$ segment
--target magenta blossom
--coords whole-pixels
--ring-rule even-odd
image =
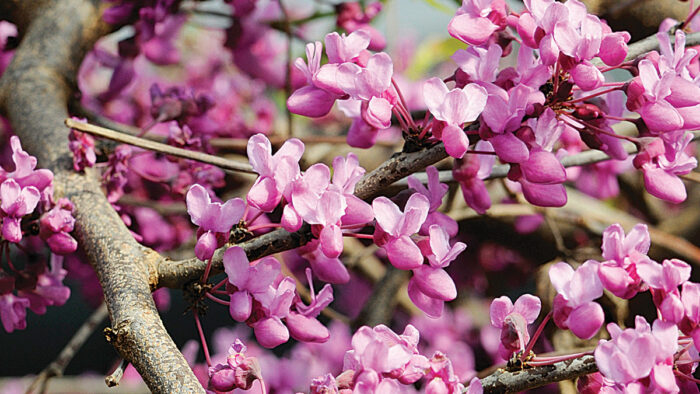
[[[643,285],[635,267],[639,262],[649,259],[646,255],[650,245],[650,237],[646,225],[638,224],[626,235],[620,224],[613,224],[603,232],[602,255],[605,260],[599,266],[598,274],[604,288],[610,291],[616,296],[627,299],[631,298],[639,291],[643,289]]]
[[[408,285],[408,294],[412,301],[423,311],[431,317],[439,317],[442,313],[444,302],[454,300],[457,295],[456,287],[451,277],[444,270],[467,246],[461,242],[457,242],[451,247],[449,243],[449,237],[445,230],[438,225],[434,224],[429,228],[429,238],[420,242],[419,246],[424,255],[428,257],[429,265],[424,264],[413,270],[414,274]]]
[[[448,25],[448,32],[454,37],[466,43],[478,46],[486,43],[494,32],[505,29],[506,23],[506,4],[504,0],[463,0],[462,5]]]
[[[237,337],[235,342],[231,345],[225,363],[218,364],[209,368],[208,372],[209,376],[209,388],[221,392],[227,392],[236,389],[247,390],[251,388],[254,381],[262,378],[260,367],[255,357],[250,357],[246,356],[247,348]]]
[[[0,186],[0,208],[2,211],[2,237],[11,242],[16,243],[22,240],[22,236],[21,221],[22,217],[34,211],[41,197],[39,191],[36,187],[32,186],[21,187],[13,178],[4,180]]]
[[[541,309],[541,302],[539,298],[526,294],[518,298],[514,305],[508,296],[503,296],[496,299],[491,303],[490,310],[491,325],[496,328],[501,329],[501,342],[499,345],[499,354],[502,358],[507,359],[515,352],[524,351],[530,340],[530,336],[527,329],[527,325],[533,323],[537,318]]]
[[[79,172],[88,167],[92,167],[96,164],[96,159],[94,138],[88,134],[80,132],[72,128],[69,135],[69,148],[73,154],[73,166],[74,170]],[[86,119],[84,119],[73,118],[84,123]]]
[[[330,338],[330,333],[326,327],[316,319],[323,309],[333,301],[333,291],[330,284],[326,284],[318,294],[315,293],[311,276],[311,270],[306,268],[306,276],[308,281],[311,294],[311,302],[308,306],[296,298],[295,305],[296,311],[290,311],[285,320],[288,328],[292,337],[300,341],[305,342],[324,343]]]
[[[678,329],[673,323],[656,320],[651,328],[643,317],[637,316],[635,322],[635,327],[623,330],[612,322],[607,326],[611,337],[609,341],[601,340],[594,354],[597,366],[603,375],[614,382],[619,389],[650,391],[655,392],[679,392],[673,370],[673,357],[678,347]]]
[[[678,287],[690,279],[691,271],[691,267],[686,263],[677,259],[664,260],[662,264],[649,260],[645,260],[637,264],[637,271],[639,275],[649,286],[655,304],[658,309],[661,316],[665,321],[669,321],[677,324],[681,322],[685,315],[684,305]]]
[[[26,309],[30,307],[30,301],[25,298],[16,296],[13,292],[15,285],[15,278],[11,276],[0,276],[0,320],[6,332],[11,333],[15,330],[21,330],[26,328]]]
[[[265,212],[271,212],[281,200],[287,186],[299,176],[300,172],[298,162],[304,152],[304,144],[299,140],[294,138],[286,141],[278,151],[273,156],[271,145],[267,137],[262,134],[256,134],[249,139],[247,149],[248,157],[253,168],[260,176],[251,188],[247,196],[248,203]]]
[[[462,88],[449,90],[443,81],[438,78],[431,78],[423,84],[423,97],[428,108],[435,118],[445,123],[438,137],[444,142],[446,151],[455,158],[463,157],[469,145],[469,140],[461,126],[466,122],[472,122],[480,115],[486,105],[488,94],[484,88],[475,84],[469,84]]]
[[[67,198],[61,198],[53,208],[41,216],[39,221],[40,227],[39,236],[47,242],[52,252],[63,255],[75,252],[77,249],[77,242],[69,233],[73,231],[75,219],[72,215],[73,209],[73,205]]]
[[[230,284],[235,286],[236,290],[232,292],[229,307],[230,314],[237,321],[243,322],[249,318],[251,313],[253,298],[257,295],[263,295],[275,290],[271,286],[279,275],[281,271],[280,263],[273,257],[266,257],[251,266],[246,255],[242,248],[235,246],[226,250],[223,257],[223,265]]]
[[[603,287],[598,277],[598,261],[588,260],[574,271],[568,263],[560,262],[550,267],[549,278],[558,293],[553,302],[553,318],[558,327],[571,330],[577,337],[584,339],[590,339],[597,333],[604,321],[604,314],[601,306],[593,301],[603,295]]]
[[[439,177],[439,172],[435,166],[428,166],[426,169],[426,174],[428,178],[427,188],[414,176],[407,177],[408,186],[417,192],[422,194],[429,198],[430,205],[430,209],[426,220],[421,227],[420,234],[424,235],[428,235],[430,227],[434,224],[440,225],[452,238],[458,233],[458,227],[456,221],[438,210],[442,203],[444,195],[447,193],[448,187],[446,184],[440,182]]]
[[[238,223],[242,217],[245,209],[245,204],[243,200],[239,198],[232,199],[223,204],[216,202],[212,202],[207,190],[199,184],[194,184],[187,193],[186,199],[188,212],[193,223],[199,226],[197,243],[195,247],[195,254],[201,260],[207,260],[211,258],[216,248],[222,246],[228,237],[228,233],[234,224]]]
[[[377,223],[374,235],[375,244],[385,249],[392,265],[400,269],[415,269],[420,267],[423,263],[424,258],[420,250],[410,237],[418,231],[425,220],[429,211],[429,199],[420,193],[414,193],[409,197],[403,213],[392,201],[385,197],[377,197],[372,204]]]

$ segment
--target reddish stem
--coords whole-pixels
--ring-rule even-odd
[[[343,233],[343,236],[354,237],[354,238],[365,239],[373,239],[373,235],[371,234],[367,234],[349,233]]]
[[[262,224],[254,226],[248,227],[247,229],[248,231],[253,232],[257,230],[271,228],[281,228],[282,226],[281,224],[277,223],[265,223],[267,224]]]
[[[201,283],[204,284],[207,282],[208,276],[210,272],[212,264],[213,257],[209,259],[208,259],[206,268],[205,269],[203,276],[201,280]]]
[[[700,6],[698,6],[686,19],[681,26],[677,29],[682,30],[683,30],[698,13],[700,10]]]
[[[230,302],[218,298],[214,296],[210,293],[205,293],[206,297],[213,301],[222,305],[229,306],[230,304]]]
[[[567,102],[568,104],[572,104],[590,99],[616,90],[620,90],[622,86],[620,85],[621,86],[616,86],[612,88],[601,91],[591,94],[591,95],[572,100]]]
[[[198,330],[198,332],[203,349],[206,361],[209,367],[213,366],[212,365],[211,359],[209,353],[208,347],[206,341],[199,318],[198,312],[196,310],[194,313],[195,322]]]
[[[552,315],[551,310],[544,318],[538,327],[535,333],[531,338],[529,342],[521,356],[521,360],[524,361],[530,353],[535,344],[537,340],[541,334],[545,326],[548,322]]]

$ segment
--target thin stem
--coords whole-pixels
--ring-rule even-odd
[[[568,101],[565,103],[572,104],[590,99],[616,90],[620,90],[621,89],[621,85],[612,88],[597,92],[590,95],[586,96],[576,99]]]
[[[211,359],[209,354],[209,350],[207,344],[202,328],[198,313],[196,310],[193,314],[195,319],[195,321],[202,346],[206,361],[209,367],[213,366],[212,365]]]
[[[522,354],[521,359],[523,362],[530,353],[536,342],[552,315],[551,310],[544,318],[538,327],[535,333],[531,338],[528,344]]]
[[[209,258],[207,261],[207,265],[205,269],[204,273],[201,279],[201,283],[203,284],[207,283],[208,277],[211,269],[212,263],[212,258]]]
[[[67,127],[79,130],[94,135],[141,148],[173,156],[192,160],[213,165],[219,167],[224,170],[241,172],[254,174],[255,172],[249,164],[231,160],[201,152],[192,151],[175,147],[168,145],[126,134],[117,131],[94,125],[77,121],[66,117],[65,122]]]
[[[678,377],[684,379],[700,384],[700,380],[688,375],[684,374],[677,370],[674,370],[674,374]]]
[[[206,297],[213,301],[222,305],[229,306],[230,304],[230,302],[218,298],[211,294],[212,293],[207,292],[206,294],[205,292]]]
[[[225,285],[228,281],[228,278],[225,278],[215,285],[208,291],[213,292],[217,290],[221,287]]]
[[[393,77],[391,79],[392,84],[394,87],[398,95],[401,104],[405,110],[408,115],[407,121],[412,128],[415,128],[415,123],[414,123],[412,118],[408,112],[408,107],[405,100],[403,95],[397,83]]]
[[[533,366],[537,366],[550,365],[559,362],[575,359],[579,358],[586,355],[592,355],[594,351],[589,351],[585,352],[558,356],[544,357],[536,357],[532,360],[528,361],[527,364]]]
[[[94,311],[76,332],[60,353],[56,359],[43,369],[27,389],[27,393],[33,392],[40,384],[44,392],[49,379],[54,376],[58,377],[63,376],[64,371],[70,362],[94,331],[97,326],[107,317],[108,313],[106,305],[103,301],[100,306]]]
[[[465,154],[474,154],[491,155],[496,155],[496,152],[490,151],[471,150],[469,150],[465,152],[467,153]]]
[[[367,234],[349,233],[343,233],[343,236],[351,237],[355,238],[364,239],[373,239],[373,235],[371,234]]]
[[[282,226],[281,224],[277,223],[265,223],[267,224],[262,224],[254,226],[248,227],[247,230],[251,232],[257,231],[257,230],[273,228],[281,228]]]
[[[603,113],[602,114],[605,118],[620,121],[633,122],[636,120],[633,118],[620,117],[616,116],[610,115]]]
[[[689,14],[689,15],[685,20],[679,27],[678,29],[681,30],[683,30],[698,13],[700,10],[700,6],[698,6],[693,12]]]
[[[105,382],[108,387],[116,387],[119,383],[122,377],[125,370],[129,363],[125,359],[121,359],[120,362],[115,369],[111,374],[105,377]]]

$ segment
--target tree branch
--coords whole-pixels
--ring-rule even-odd
[[[480,380],[484,389],[484,393],[501,393],[518,392],[542,386],[547,384],[565,380],[573,379],[578,377],[596,372],[598,370],[593,355],[586,355],[582,357],[555,363],[551,365],[529,368],[513,372],[509,372],[501,369]]]
[[[66,118],[65,123],[67,127],[71,128],[97,136],[109,139],[114,141],[173,156],[192,160],[213,165],[225,170],[249,173],[255,173],[250,164],[226,159],[221,157],[201,152],[193,151],[180,148],[147,139],[134,136],[117,131],[83,122],[80,122],[70,118]]]
[[[441,143],[417,152],[409,153],[396,153],[392,157],[370,173],[365,175],[356,186],[355,195],[363,199],[368,199],[378,194],[383,189],[400,179],[439,161],[447,157],[443,144]],[[276,253],[296,248],[305,244],[313,239],[309,226],[305,224],[300,230],[294,233],[290,233],[282,229],[276,230],[237,245],[244,249],[250,261]],[[195,258],[179,261],[167,261],[162,263],[157,267],[158,277],[158,287],[181,288],[186,284],[201,277],[207,264]],[[212,265],[212,273],[218,273],[223,271],[223,253],[230,244],[217,250],[213,256]]]
[[[96,0],[61,0],[48,2],[16,1],[16,14],[24,14],[23,8],[31,9],[34,17],[27,26],[19,26],[26,32],[10,64],[0,80],[0,105],[8,115],[14,132],[19,136],[25,149],[38,159],[39,166],[53,170],[55,197],[68,197],[74,204],[76,221],[74,234],[96,272],[103,288],[114,332],[112,344],[122,357],[132,362],[152,391],[166,393],[189,391],[196,392],[204,391],[162,324],[150,293],[157,281],[153,274],[157,265],[163,258],[157,253],[138,244],[105,197],[95,173],[79,174],[72,171],[72,157],[68,147],[68,132],[62,121],[69,116],[67,109],[69,98],[76,87],[77,70],[84,55],[97,39],[112,29],[101,20],[102,8],[106,3]]]
[[[63,376],[65,369],[73,358],[97,327],[108,315],[106,306],[103,301],[98,308],[91,314],[70,340],[55,360],[42,370],[29,387],[26,393],[31,393],[37,391],[41,393],[45,393],[49,378]]]

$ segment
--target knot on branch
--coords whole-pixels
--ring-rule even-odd
[[[120,343],[122,343],[130,331],[129,327],[131,323],[130,321],[126,320],[117,324],[114,328],[110,327],[106,327],[103,331],[106,341],[116,347]]]

